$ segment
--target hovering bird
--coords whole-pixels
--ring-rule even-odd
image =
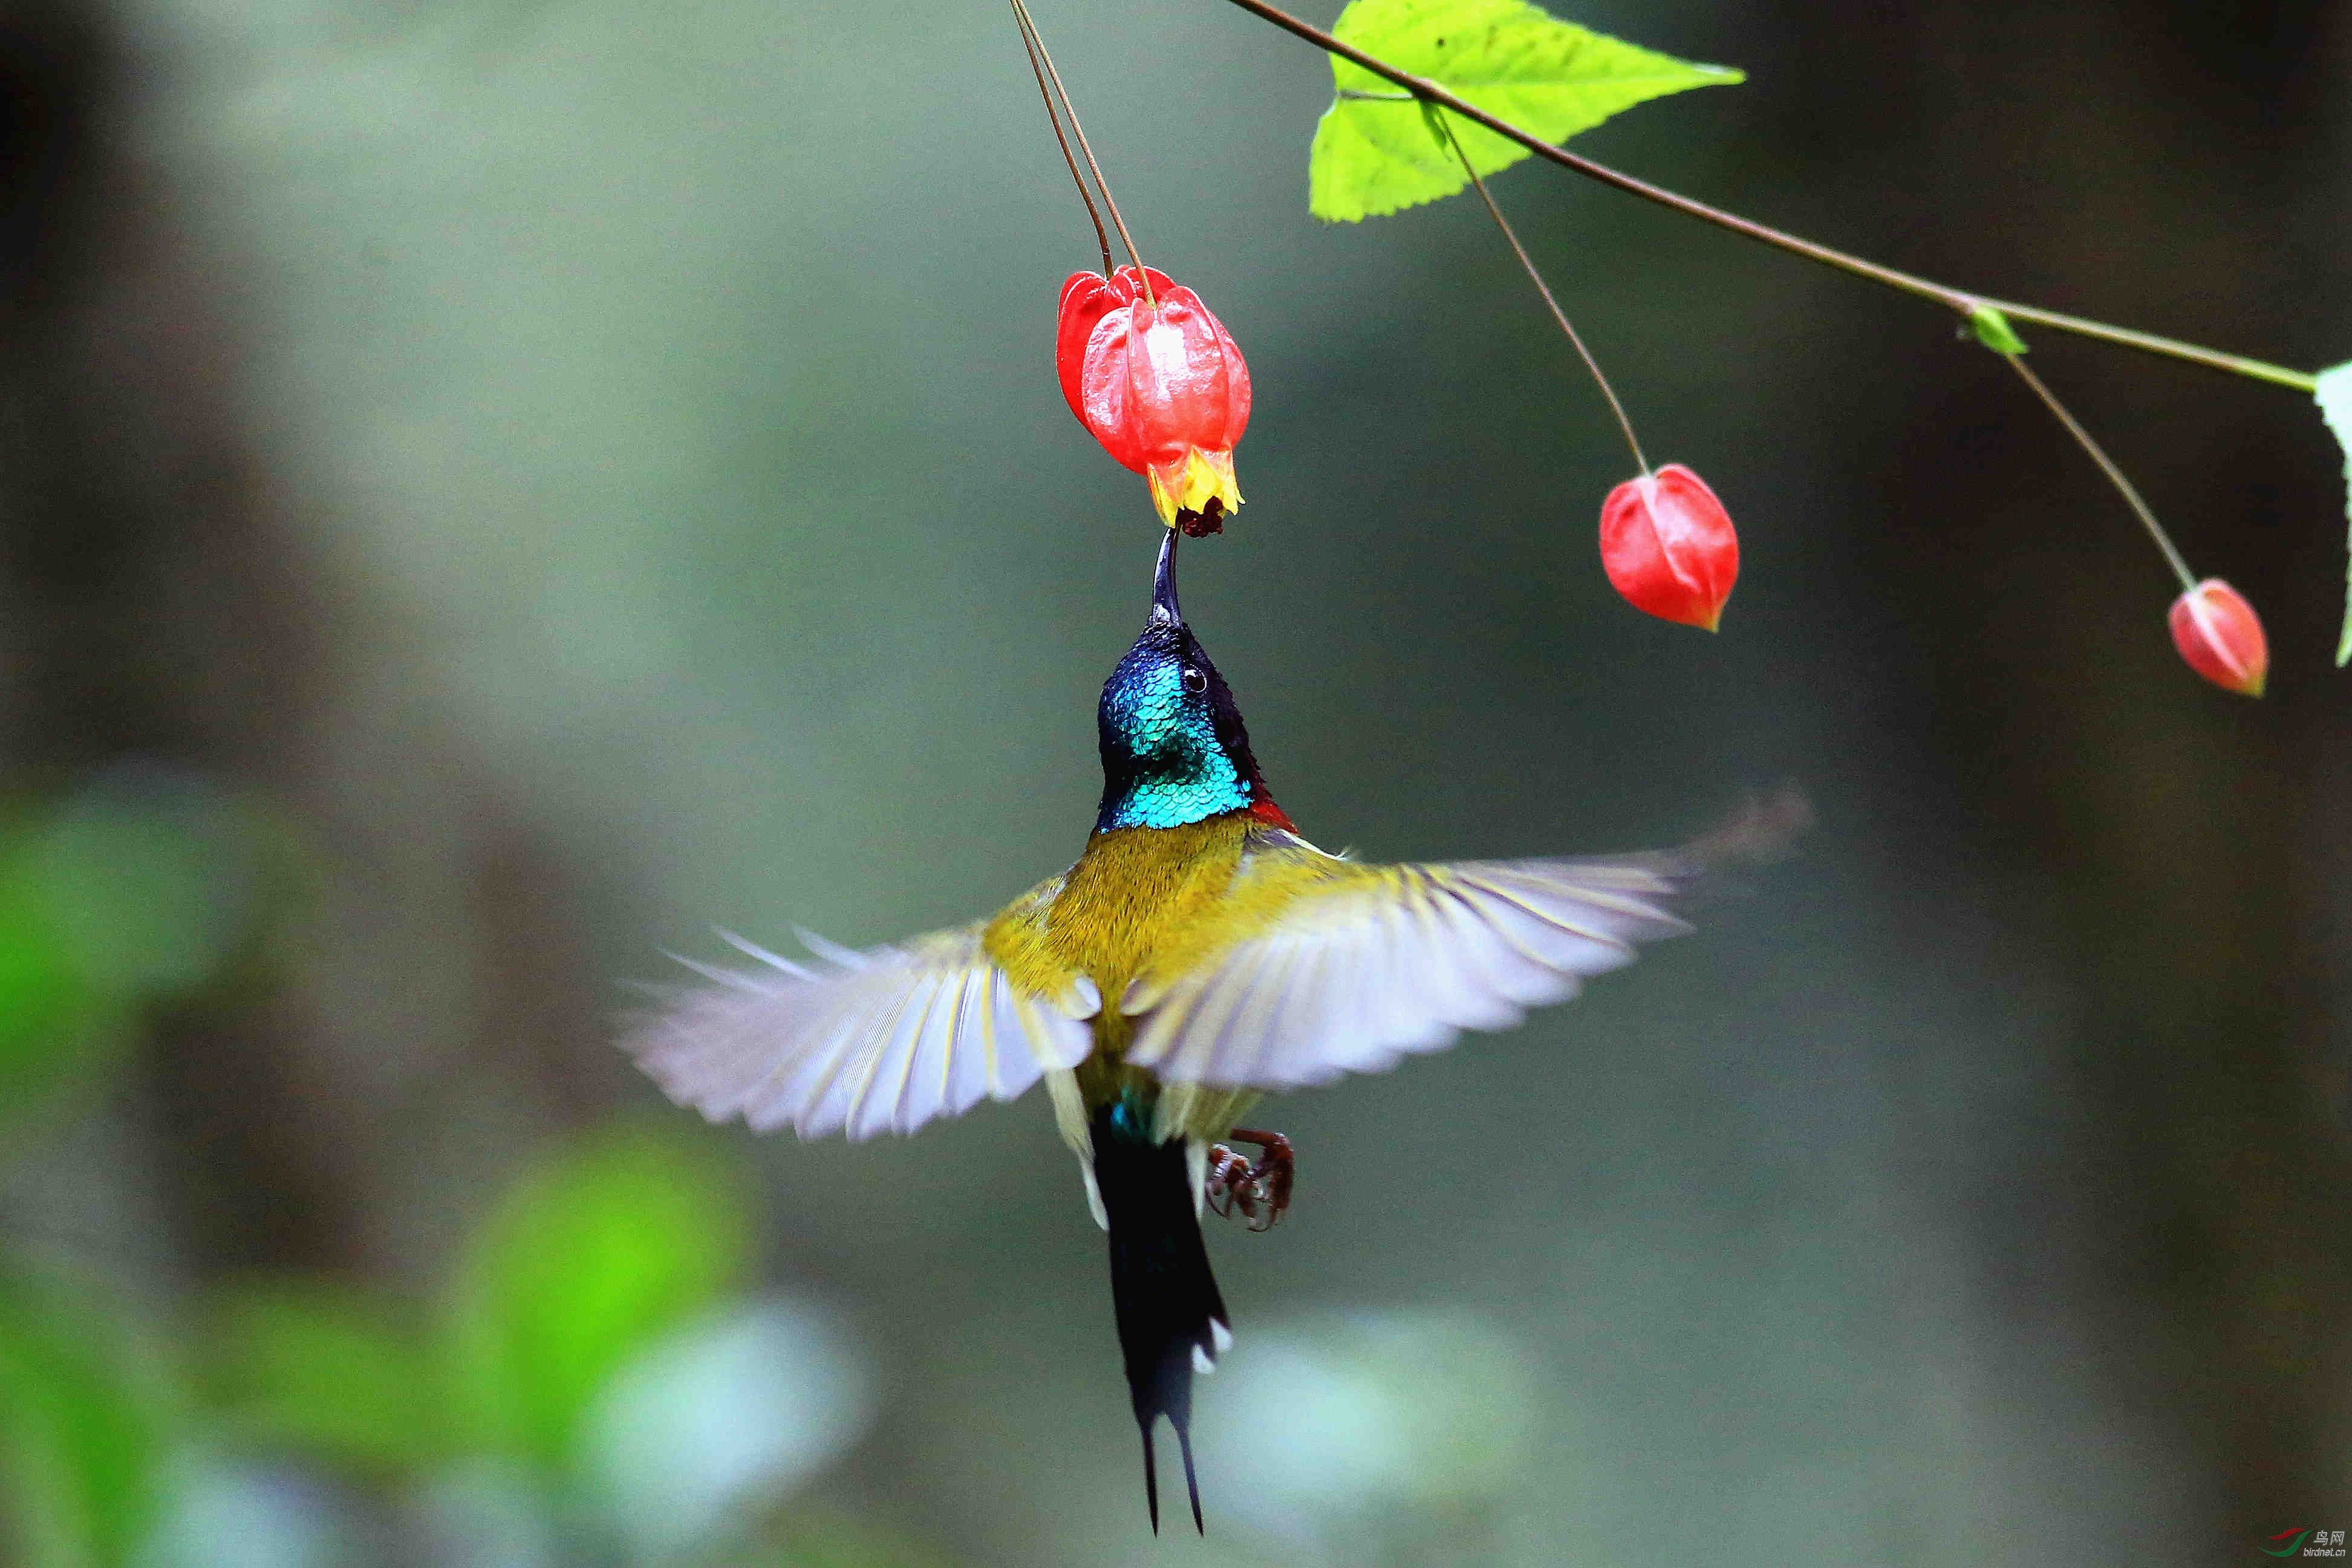
[[[714,986],[680,991],[639,1024],[625,1046],[670,1097],[718,1122],[740,1115],[756,1132],[791,1124],[799,1135],[898,1134],[1045,1082],[1061,1134],[1077,1157],[1091,1213],[1108,1233],[1116,1317],[1134,1414],[1142,1433],[1148,1510],[1159,1528],[1153,1430],[1163,1414],[1176,1430],[1196,1530],[1202,1521],[1189,1432],[1193,1382],[1233,1342],[1229,1318],[1207,1260],[1198,1217],[1204,1205],[1265,1229],[1288,1207],[1294,1162],[1281,1136],[1234,1126],[1264,1092],[1316,1084],[1447,1046],[1462,1029],[1501,1030],[1633,958],[1633,944],[1687,929],[1661,904],[1713,861],[1752,853],[1791,825],[1753,817],[1682,852],[1615,859],[1370,865],[1309,844],[1269,792],[1231,692],[1180,612],[1172,529],[1161,544],[1148,624],[1107,680],[1097,711],[1105,788],[1094,828],[1077,862],[978,923],[859,952],[801,933],[815,961],[797,963],[730,936],[757,967],[730,970],[687,961]],[[1262,1149],[1249,1161],[1220,1141],[1230,1137]]]

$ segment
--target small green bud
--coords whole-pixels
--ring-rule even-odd
[[[1970,310],[1968,317],[1969,327],[1976,338],[1984,347],[2004,356],[2028,352],[2028,347],[2011,326],[2002,313],[1990,306],[1979,304]]]

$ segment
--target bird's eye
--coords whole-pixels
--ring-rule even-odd
[[[1197,695],[1206,691],[1207,680],[1205,674],[1197,667],[1187,666],[1182,669],[1181,676],[1181,684],[1187,692]]]

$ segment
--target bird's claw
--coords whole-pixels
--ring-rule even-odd
[[[1263,1154],[1255,1164],[1222,1143],[1210,1145],[1205,1196],[1206,1205],[1224,1218],[1239,1211],[1253,1232],[1264,1232],[1276,1223],[1290,1205],[1296,1160],[1289,1140],[1282,1134],[1236,1127],[1229,1134],[1234,1140],[1257,1145]]]

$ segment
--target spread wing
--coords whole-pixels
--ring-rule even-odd
[[[906,1134],[936,1116],[959,1114],[983,1097],[1010,1101],[1035,1083],[1046,1068],[1072,1068],[1088,1055],[1099,998],[1081,976],[1053,998],[1019,988],[983,954],[980,924],[858,952],[802,934],[816,961],[804,967],[729,936],[758,967],[730,970],[686,961],[714,986],[680,989],[638,1024],[623,1045],[672,1098],[716,1122],[740,1115],[757,1132],[789,1124],[803,1138],[844,1131],[856,1141],[887,1130]]]
[[[1276,1089],[1327,1082],[1345,1072],[1386,1070],[1405,1054],[1443,1050],[1465,1029],[1498,1030],[1519,1023],[1527,1009],[1574,997],[1585,978],[1631,963],[1636,943],[1680,934],[1689,927],[1660,905],[1690,869],[1673,857],[1368,865],[1335,859],[1288,834],[1271,834],[1238,872],[1231,898],[1238,919],[1205,950],[1175,955],[1131,986],[1120,1008],[1135,1019],[1125,1058],[1166,1080],[1220,1087]]]

